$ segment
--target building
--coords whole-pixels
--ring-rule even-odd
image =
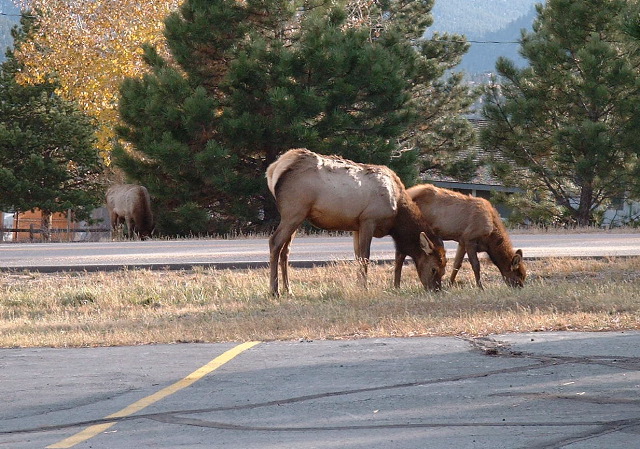
[[[40,210],[15,213],[0,212],[0,242],[40,242],[47,241],[51,242],[70,241],[95,241],[103,239],[110,239],[110,231],[108,227],[108,214],[105,207],[94,210],[91,218],[97,222],[91,225],[85,222],[75,222],[70,213],[57,213],[52,216],[49,239],[46,239],[42,232],[42,214]]]

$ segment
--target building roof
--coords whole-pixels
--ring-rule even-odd
[[[421,181],[433,184],[437,186],[452,189],[475,190],[512,192],[518,192],[522,190],[516,187],[508,187],[503,185],[496,177],[492,175],[490,168],[486,164],[486,153],[479,145],[474,145],[467,150],[460,153],[461,157],[470,156],[477,165],[476,174],[470,180],[464,181],[440,174],[433,170],[426,171],[421,177]],[[489,123],[484,119],[470,118],[469,120],[477,132]]]

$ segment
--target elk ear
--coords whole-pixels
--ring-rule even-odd
[[[523,255],[522,249],[518,249],[512,259],[511,264],[511,269],[516,271],[519,267],[522,261]]]
[[[431,254],[435,247],[433,244],[429,239],[424,232],[420,232],[420,244],[421,248],[427,255]]]

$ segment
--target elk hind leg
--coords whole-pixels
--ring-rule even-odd
[[[115,211],[111,211],[110,213],[111,235],[111,239],[115,239],[118,234],[118,229],[120,222],[120,218]]]
[[[288,251],[288,247],[293,235],[301,221],[288,224],[281,221],[276,230],[269,239],[270,255],[270,291],[275,296],[279,296],[278,275],[278,268],[284,247]],[[285,278],[288,284],[288,265],[284,263],[281,267],[283,272],[283,283]],[[285,258],[288,262],[288,252]]]
[[[450,276],[450,283],[453,284],[460,269],[463,261],[464,256],[466,252],[466,247],[463,242],[459,242],[456,252],[455,258],[454,260],[452,272]]]
[[[467,248],[467,252],[474,274],[477,286],[481,289],[484,289],[481,281],[480,270],[480,263],[477,254],[477,243],[470,243]]]
[[[290,247],[293,240],[295,236],[296,230],[294,230],[289,240],[285,242],[280,253],[280,258],[279,263],[282,276],[282,284],[283,290],[289,294],[291,294],[288,272],[288,263],[290,251]]]
[[[129,239],[135,239],[134,225],[134,221],[132,217],[129,215],[125,215],[125,221],[127,229],[127,235]]]

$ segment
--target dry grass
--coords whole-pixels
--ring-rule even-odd
[[[439,293],[426,293],[418,283],[413,266],[405,267],[402,289],[391,289],[392,268],[387,265],[370,267],[370,288],[364,291],[357,283],[357,266],[349,263],[314,269],[291,269],[293,295],[273,298],[267,292],[268,270],[222,271],[199,269],[189,272],[134,271],[110,273],[63,274],[0,273],[0,347],[127,345],[154,343],[308,339],[330,339],[393,336],[469,335],[542,330],[584,330],[591,331],[640,329],[640,258],[606,260],[555,259],[528,261],[529,278],[524,289],[510,289],[503,284],[495,267],[484,263],[483,272],[484,291],[475,289],[469,264],[464,264],[457,284]]]

